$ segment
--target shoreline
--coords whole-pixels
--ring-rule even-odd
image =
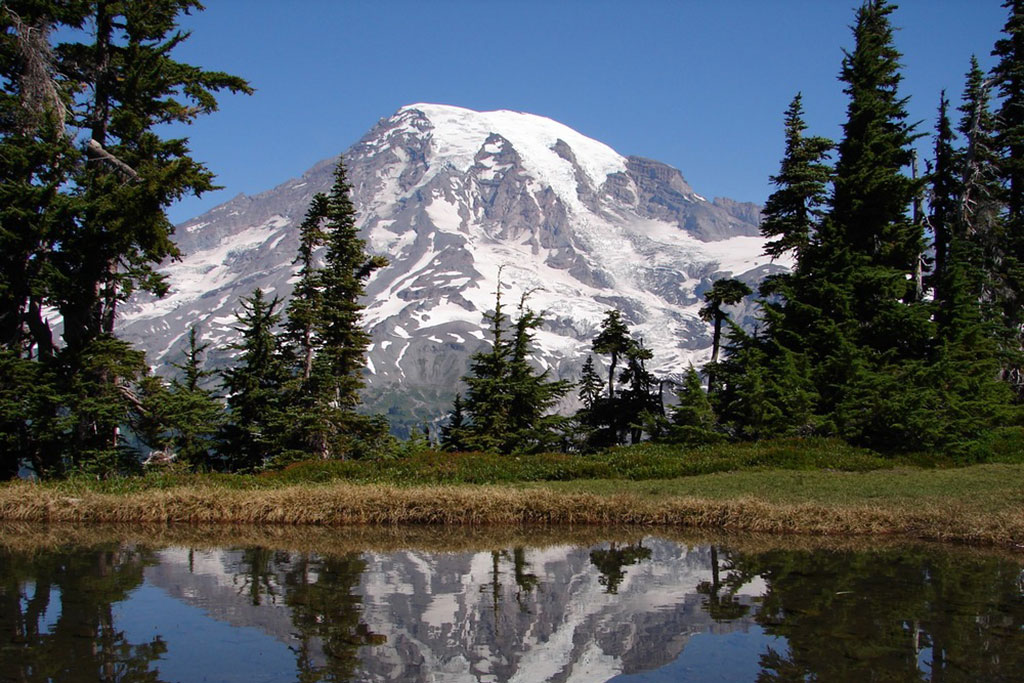
[[[997,511],[980,509],[963,500],[933,499],[928,500],[839,502],[833,503],[770,500],[772,496],[741,494],[729,498],[644,492],[640,485],[656,486],[657,482],[626,482],[619,493],[595,493],[541,485],[498,486],[494,485],[402,486],[335,482],[330,484],[285,486],[262,489],[229,489],[198,485],[124,493],[66,492],[40,484],[16,483],[0,487],[0,521],[7,523],[98,525],[107,524],[160,525],[249,525],[323,528],[425,526],[457,528],[553,526],[633,528],[833,537],[876,536],[998,547],[1024,553],[1024,510],[1015,505]]]

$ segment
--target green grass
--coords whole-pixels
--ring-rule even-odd
[[[1024,464],[990,464],[948,469],[927,469],[908,467],[861,472],[774,470],[728,472],[666,480],[635,481],[585,480],[524,485],[541,486],[565,493],[590,493],[598,495],[631,494],[643,498],[694,497],[708,500],[755,499],[775,503],[815,503],[835,506],[874,505],[912,509],[916,504],[942,505],[984,513],[992,513],[1024,507]]]
[[[802,490],[822,490],[817,501],[842,500],[847,482],[856,481],[883,497],[901,491],[902,484],[915,469],[930,473],[914,480],[944,482],[944,471],[955,470],[953,461],[918,455],[899,458],[885,457],[834,439],[796,438],[685,449],[679,446],[646,443],[635,446],[619,447],[594,455],[549,454],[509,456],[481,453],[414,452],[406,457],[339,461],[302,461],[279,470],[253,474],[189,474],[171,469],[152,471],[143,476],[111,478],[104,480],[81,476],[43,484],[70,495],[87,491],[99,493],[128,493],[193,486],[233,490],[262,490],[294,485],[314,486],[340,482],[405,486],[476,484],[520,484],[542,482],[587,482],[586,486],[619,490],[625,482],[652,482],[649,487],[689,495],[715,495],[716,482],[730,482],[722,489],[786,496],[800,496]],[[993,459],[1006,463],[1024,463],[1020,449],[1006,447]],[[874,473],[858,479],[831,475],[837,473]],[[722,473],[734,473],[725,478],[704,477]],[[691,492],[690,487],[699,485],[704,488]]]

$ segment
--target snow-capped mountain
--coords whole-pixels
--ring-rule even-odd
[[[718,619],[708,610],[706,589],[714,578],[710,548],[685,546],[650,536],[637,545],[645,554],[622,566],[614,587],[595,561],[596,554],[609,549],[608,543],[593,547],[519,548],[496,552],[431,552],[408,550],[337,558],[283,551],[274,552],[260,576],[260,599],[254,600],[242,550],[166,548],[158,553],[158,563],[146,568],[146,582],[217,619],[239,626],[254,627],[300,652],[297,608],[306,606],[300,589],[320,583],[322,596],[332,596],[337,605],[313,604],[353,628],[340,607],[348,604],[372,642],[358,649],[355,681],[605,681],[618,675],[653,670],[674,661],[697,634],[728,634],[749,629],[767,584],[758,576],[738,589],[735,602],[747,608],[731,619]],[[307,654],[317,668],[346,653],[326,652],[322,641],[315,640]],[[355,567],[361,572],[350,585],[337,579],[353,580],[343,570]]]
[[[493,310],[500,268],[504,304],[512,312],[525,291],[529,308],[545,313],[546,324],[537,336],[536,362],[562,377],[575,378],[606,310],[618,307],[633,332],[654,352],[653,370],[660,374],[676,373],[705,361],[711,341],[707,327],[697,316],[703,291],[718,277],[731,276],[753,283],[786,263],[772,263],[761,254],[758,206],[725,199],[706,200],[689,186],[679,171],[657,161],[620,155],[607,146],[545,117],[509,111],[480,112],[449,106],[416,103],[381,121],[344,154],[361,231],[370,249],[391,261],[368,282],[364,320],[373,340],[368,355],[368,406],[398,419],[418,405],[420,421],[441,413],[454,396],[470,355],[486,342],[485,311]],[[335,158],[319,163],[302,176],[257,196],[240,196],[177,228],[182,261],[165,264],[172,292],[162,300],[138,299],[123,310],[120,334],[147,349],[152,364],[180,359],[189,326],[198,324],[203,340],[212,344],[211,362],[224,363],[240,298],[258,287],[284,298],[291,292],[299,225],[314,193],[329,190]]]

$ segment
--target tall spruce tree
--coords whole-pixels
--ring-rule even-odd
[[[530,355],[533,350],[534,331],[542,325],[544,317],[525,306],[530,291],[521,296],[509,343],[510,347],[508,371],[508,380],[510,399],[508,414],[509,420],[506,451],[539,452],[554,447],[559,437],[559,428],[565,418],[551,412],[558,401],[565,396],[572,387],[572,383],[565,380],[552,380],[548,368],[538,373],[530,364]]]
[[[931,335],[928,308],[918,302],[914,277],[924,245],[922,227],[907,214],[921,184],[902,172],[913,160],[914,127],[906,122],[906,100],[900,96],[899,52],[895,49],[889,17],[895,6],[879,0],[869,0],[858,11],[854,30],[855,48],[845,56],[840,77],[849,98],[843,139],[839,142],[830,213],[822,225],[817,267],[825,267],[833,288],[825,294],[834,300],[822,306],[835,335],[820,352],[818,386],[839,433],[859,443],[887,449],[914,446],[914,435],[908,430],[889,428],[911,422],[903,410],[916,410],[913,395],[929,388],[918,367],[926,361]]]
[[[995,268],[995,303],[1001,313],[1004,331],[1003,352],[1003,375],[1020,397],[1024,397],[1024,1],[1008,0],[1003,5],[1010,12],[1003,30],[1004,37],[997,41],[992,55],[1000,58],[993,71],[1001,101],[996,124],[996,140],[1001,156],[998,168],[1003,187],[1002,197],[1005,211],[998,237],[999,248]]]
[[[610,355],[608,375],[608,398],[613,399],[615,395],[615,378],[619,360],[630,347],[631,339],[628,328],[621,318],[621,312],[615,309],[611,309],[606,313],[599,332],[592,343],[592,348],[595,353]]]
[[[261,289],[256,289],[251,296],[242,299],[238,316],[240,339],[232,348],[241,351],[234,365],[222,372],[222,385],[227,395],[228,417],[221,433],[219,450],[224,460],[224,465],[233,471],[254,471],[263,467],[280,453],[284,439],[285,422],[287,417],[283,403],[284,391],[289,376],[285,360],[282,356],[276,329],[280,321],[280,298],[267,299]]]
[[[379,422],[356,413],[361,400],[359,393],[364,384],[365,354],[370,340],[362,325],[364,283],[373,272],[388,264],[385,258],[367,254],[364,240],[358,238],[355,207],[352,203],[343,160],[339,159],[334,170],[334,182],[328,195],[316,194],[300,228],[300,244],[296,262],[299,266],[299,278],[287,311],[287,338],[294,368],[290,405],[291,419],[294,426],[291,448],[297,458],[310,451],[318,458],[344,458],[357,453],[364,442],[384,436],[378,433]],[[315,264],[314,253],[324,246],[323,265]]]
[[[508,410],[511,397],[508,384],[510,350],[506,338],[508,318],[503,310],[500,271],[495,296],[495,310],[484,314],[484,319],[490,323],[491,343],[490,349],[476,352],[471,357],[469,374],[462,378],[466,386],[465,411],[469,417],[471,424],[464,442],[469,449],[484,451],[499,452],[504,445],[509,426]]]
[[[466,445],[464,441],[467,427],[463,401],[461,395],[457,393],[454,399],[452,409],[447,421],[441,428],[440,443],[443,450],[451,452],[461,452],[467,450]]]
[[[170,123],[188,123],[216,109],[218,91],[250,92],[245,80],[175,61],[173,53],[188,36],[177,28],[179,15],[203,8],[196,0],[94,1],[74,2],[7,0],[0,7],[0,74],[4,87],[0,103],[0,213],[0,352],[53,366],[39,375],[58,379],[31,424],[63,424],[68,431],[56,442],[64,455],[25,452],[30,459],[62,458],[74,468],[92,456],[110,462],[120,447],[119,424],[104,417],[134,409],[126,389],[136,378],[135,361],[129,346],[111,342],[118,305],[139,289],[161,295],[167,286],[154,267],[177,252],[171,239],[173,228],[163,210],[186,193],[198,194],[212,188],[212,173],[191,157],[186,139],[164,137],[160,127]],[[64,343],[56,342],[44,311],[58,311]],[[104,401],[116,401],[118,410],[92,410]]]
[[[729,278],[724,278],[715,281],[710,289],[704,293],[705,306],[700,309],[699,314],[701,319],[712,324],[713,328],[712,345],[712,356],[706,368],[708,380],[708,392],[712,393],[716,390],[715,377],[715,370],[718,363],[722,336],[722,325],[728,318],[723,306],[738,304],[745,297],[753,292],[745,283],[738,280]]]
[[[543,323],[542,317],[525,306],[528,292],[521,297],[516,320],[511,322],[502,308],[500,270],[494,312],[485,314],[485,319],[490,322],[492,341],[490,350],[476,352],[472,357],[469,374],[462,378],[468,388],[464,409],[469,421],[463,430],[465,435],[462,441],[467,449],[504,453],[541,451],[554,446],[560,438],[559,429],[564,418],[550,413],[552,407],[571,389],[571,383],[561,380],[551,380],[548,370],[537,372],[529,362],[533,341],[533,331]]]
[[[214,371],[203,369],[203,357],[210,344],[199,344],[196,325],[189,328],[188,343],[183,362],[173,364],[182,375],[171,380],[168,393],[171,437],[170,444],[177,456],[195,470],[206,470],[213,464],[212,456],[216,446],[216,438],[225,418],[223,405],[205,385],[206,379],[214,375]]]
[[[803,118],[802,94],[798,93],[791,102],[785,114],[785,153],[778,173],[770,178],[776,189],[768,198],[762,212],[761,234],[770,240],[765,244],[764,252],[774,258],[790,253],[799,260],[815,233],[827,196],[827,184],[832,172],[825,158],[834,145],[830,139],[803,135],[807,128]]]

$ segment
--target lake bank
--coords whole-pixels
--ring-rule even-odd
[[[0,487],[0,521],[33,523],[232,524],[335,526],[354,525],[434,525],[449,526],[586,525],[651,527],[833,536],[877,535],[996,546],[1024,551],[1024,465],[981,465],[945,470],[906,468],[866,472],[800,471],[746,471],[661,480],[585,480],[507,485],[444,485],[402,486],[334,481],[321,484],[284,484],[272,487],[228,488],[196,476],[194,483],[116,492],[91,491],[86,487],[15,482]]]

